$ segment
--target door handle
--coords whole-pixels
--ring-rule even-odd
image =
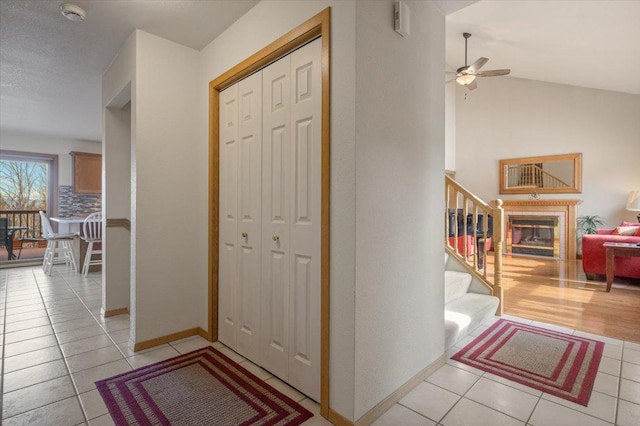
[[[279,236],[276,234],[274,234],[272,238],[274,242],[278,242],[279,240]]]
[[[242,234],[241,234],[243,238],[246,238],[244,239],[248,238],[248,233],[246,232],[242,232]]]

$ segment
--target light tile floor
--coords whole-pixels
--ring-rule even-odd
[[[3,425],[113,425],[106,408],[94,385],[94,381],[212,344],[197,336],[173,342],[134,354],[128,347],[129,321],[127,314],[105,319],[100,318],[101,292],[101,274],[91,274],[86,278],[61,266],[55,268],[53,277],[46,276],[38,266],[0,270],[0,346],[2,350],[2,379],[0,386]],[[627,426],[640,424],[640,344],[621,341],[512,317],[504,316],[509,319],[576,334],[605,342],[605,350],[589,405],[584,407],[535,390],[450,360],[377,420],[374,425],[427,425],[462,426],[509,425],[562,426],[614,425]],[[325,425],[330,423],[319,417],[319,405],[219,343],[212,343],[218,348],[279,390],[296,400],[316,415],[304,425]],[[488,327],[488,323],[460,342],[446,354],[451,356]]]
[[[172,357],[210,345],[216,347],[262,379],[312,412],[315,416],[304,425],[330,425],[319,414],[319,405],[265,371],[219,343],[210,343],[198,335],[135,353],[128,348],[129,332],[129,315],[123,315],[102,319],[100,315],[101,299],[101,276],[98,272],[85,277],[62,266],[56,266],[52,277],[46,276],[39,267],[0,269],[0,342],[2,356],[0,390],[1,424],[5,426],[24,425],[70,425],[113,425],[107,409],[93,382],[129,370]]]
[[[466,426],[509,425],[562,426],[595,426],[606,425],[635,426],[640,425],[640,344],[614,339],[506,315],[502,318],[602,341],[606,344],[589,404],[585,407],[482,371],[450,359],[434,373],[403,398],[375,422],[374,426],[419,425]],[[495,321],[496,317],[479,328],[448,351],[446,356],[450,357],[469,343]]]

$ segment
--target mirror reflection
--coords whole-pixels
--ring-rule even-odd
[[[508,159],[500,160],[500,194],[553,193],[581,193],[581,164],[582,154],[575,154],[568,154]]]

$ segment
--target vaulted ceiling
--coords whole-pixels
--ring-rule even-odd
[[[137,28],[181,44],[200,50],[258,2],[254,0],[69,0],[88,12],[83,22],[69,22],[58,10],[62,1],[2,0],[0,4],[0,127],[11,130],[96,141],[102,140],[101,119],[101,77],[128,36]],[[453,70],[464,63],[463,31],[473,33],[469,43],[469,61],[485,56],[491,59],[483,69],[512,68],[511,76],[631,93],[640,95],[640,81],[634,73],[640,66],[640,33],[636,28],[640,18],[640,1],[557,0],[539,1],[473,1],[435,0],[436,4],[447,17],[446,62]]]
[[[473,34],[468,43],[468,58],[470,64],[481,56],[491,59],[481,70],[511,68],[511,76],[515,77],[640,95],[640,79],[634,72],[640,68],[640,0],[614,0],[524,1],[485,0],[477,2],[446,16],[446,62],[452,71],[464,65],[464,44],[463,31]],[[477,84],[482,90],[482,78]]]

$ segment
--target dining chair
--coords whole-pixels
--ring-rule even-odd
[[[102,247],[101,243],[102,225],[102,216],[101,212],[97,212],[91,214],[86,217],[83,223],[83,231],[81,238],[88,244],[82,270],[82,274],[86,277],[89,271],[90,266],[95,265],[102,265]],[[99,259],[93,259],[93,255],[100,255]],[[100,245],[99,249],[94,248],[96,244]]]
[[[7,251],[8,255],[8,260],[11,260],[12,254],[12,246],[11,248],[12,241],[11,234],[8,229],[8,218],[3,216],[0,220],[0,247],[4,247]]]
[[[39,247],[40,242],[46,242],[46,239],[44,237],[40,237],[43,233],[36,229],[27,229],[20,232],[20,238],[17,240],[20,241],[20,246],[17,257],[18,261],[20,259],[22,251],[26,243],[27,244],[35,244],[35,247]]]
[[[40,210],[39,214],[41,219],[41,223],[43,235],[47,242],[43,263],[43,270],[48,275],[52,275],[53,264],[62,259],[66,265],[72,267],[74,271],[77,271],[75,257],[73,250],[73,239],[77,236],[74,234],[64,234],[54,233],[50,223],[44,212]]]

